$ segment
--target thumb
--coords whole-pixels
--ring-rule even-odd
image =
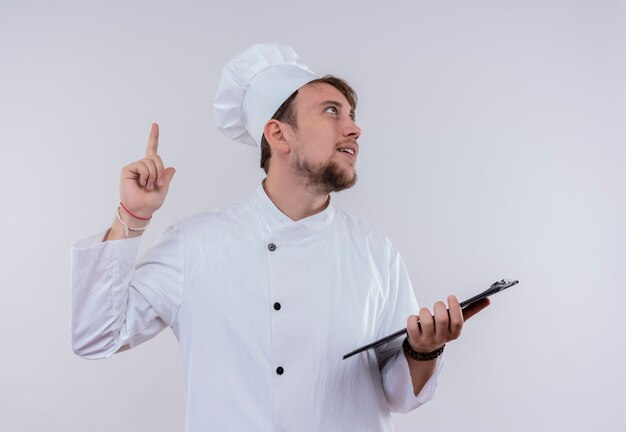
[[[176,172],[175,168],[171,167],[164,169],[164,175],[166,184],[169,185],[173,177]]]

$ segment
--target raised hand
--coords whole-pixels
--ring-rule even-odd
[[[157,151],[158,147],[159,129],[157,123],[152,123],[145,158],[137,161],[123,168],[121,172],[120,191],[121,201],[130,212],[142,218],[148,218],[162,206],[168,191],[172,179],[176,170],[172,167],[165,168],[164,164]]]

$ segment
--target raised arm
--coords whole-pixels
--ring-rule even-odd
[[[71,296],[72,305],[71,310],[72,348],[75,353],[85,358],[94,359],[107,357],[116,352],[131,348],[153,337],[166,327],[174,325],[181,304],[184,280],[184,259],[183,234],[178,226],[170,226],[140,259],[136,261],[142,231],[126,230],[124,225],[136,229],[146,225],[146,221],[163,203],[175,170],[171,168],[165,168],[157,153],[158,137],[158,126],[153,123],[145,158],[123,168],[121,176],[121,203],[126,209],[120,206],[112,227],[75,243],[71,250],[72,291]]]

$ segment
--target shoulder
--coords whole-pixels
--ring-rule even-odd
[[[187,237],[203,236],[212,233],[222,233],[230,230],[235,227],[244,227],[249,226],[254,213],[248,202],[238,202],[225,205],[215,210],[197,213],[180,219],[173,224],[177,228]]]
[[[356,217],[347,213],[343,209],[335,208],[335,214],[336,224],[340,226],[348,235],[351,242],[355,243],[355,246],[366,247],[374,251],[383,251],[387,254],[391,255],[395,252],[395,248],[388,236],[382,230],[371,225]]]

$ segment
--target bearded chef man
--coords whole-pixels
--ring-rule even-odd
[[[218,127],[234,141],[259,147],[266,178],[245,201],[184,218],[168,227],[153,246],[137,259],[141,236],[154,214],[163,204],[176,169],[166,166],[157,152],[159,128],[152,124],[145,157],[121,169],[121,198],[111,227],[72,245],[72,341],[74,353],[88,359],[99,359],[135,347],[170,326],[179,342],[186,400],[186,431],[393,431],[390,412],[406,413],[430,400],[434,395],[444,345],[460,335],[464,320],[488,306],[488,299],[462,311],[455,296],[434,305],[433,311],[419,308],[401,255],[385,235],[335,207],[329,194],[354,186],[361,128],[355,123],[356,93],[343,79],[313,74],[289,46],[267,43],[252,46],[225,65],[214,103]],[[342,354],[404,327],[409,331],[405,343],[400,338],[343,361]]]

